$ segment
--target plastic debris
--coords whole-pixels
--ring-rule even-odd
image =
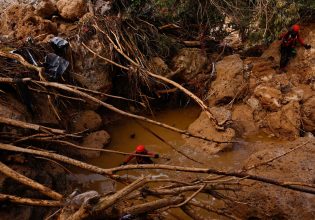
[[[55,37],[50,40],[50,41],[54,49],[57,54],[64,55],[69,45],[69,42],[66,40],[60,37]]]
[[[64,73],[69,65],[69,62],[63,58],[53,53],[50,53],[45,56],[45,61],[44,66],[46,71],[45,71],[48,76],[54,79],[56,79]]]

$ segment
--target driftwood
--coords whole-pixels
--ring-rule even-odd
[[[46,195],[54,199],[59,200],[63,198],[64,197],[60,194],[41,184],[23,175],[18,173],[1,162],[0,163],[0,172],[1,172],[5,175],[17,181],[34,189],[45,195]]]
[[[64,134],[65,132],[64,130],[56,129],[43,126],[35,124],[33,124],[17,120],[4,117],[0,116],[0,123],[16,127],[38,131],[39,131],[47,133]]]
[[[8,195],[4,194],[0,194],[0,202],[4,202],[9,201],[7,202],[15,203],[23,205],[35,206],[54,207],[58,207],[62,206],[62,203],[60,201],[48,200],[42,200],[36,199],[24,198],[16,196]]]

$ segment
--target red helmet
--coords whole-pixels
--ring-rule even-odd
[[[298,32],[300,30],[300,26],[296,24],[292,26],[292,30],[295,32]]]
[[[146,151],[145,147],[142,145],[138,145],[136,148],[136,152],[137,152],[141,153]]]

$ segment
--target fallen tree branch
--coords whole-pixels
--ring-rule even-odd
[[[12,203],[15,203],[23,205],[35,206],[50,207],[58,207],[62,206],[62,203],[60,201],[48,200],[43,200],[26,198],[10,195],[4,194],[0,194],[0,202],[4,202],[8,201]]]
[[[125,208],[122,213],[126,215],[127,214],[136,215],[144,213],[148,213],[162,208],[171,208],[172,205],[175,205],[183,201],[185,197],[181,196],[177,196],[175,197],[165,198],[156,200],[151,202],[143,203],[145,204],[135,205],[134,206],[127,208]]]
[[[38,131],[45,132],[45,133],[49,133],[64,134],[65,132],[64,130],[56,129],[43,126],[35,124],[25,122],[17,120],[4,117],[0,116],[0,123],[16,127]]]
[[[315,189],[304,187],[302,187],[302,182],[300,187],[297,184],[293,185],[288,185],[284,182],[272,179],[259,176],[251,175],[245,172],[237,172],[221,171],[209,168],[201,168],[187,167],[175,166],[160,164],[139,164],[137,165],[129,165],[112,168],[107,170],[114,173],[120,171],[124,170],[141,169],[163,169],[175,171],[179,171],[195,173],[203,173],[220,175],[225,176],[229,176],[253,180],[273,185],[278,186],[296,191],[307,193],[315,195]]]
[[[0,149],[9,151],[20,152],[35,155],[45,157],[60,161],[86,170],[103,175],[106,175],[114,179],[115,179],[115,176],[105,169],[100,168],[71,158],[61,155],[49,152],[36,150],[22,148],[11,145],[5,144],[0,143]]]
[[[0,163],[0,172],[1,172],[5,175],[15,180],[36,190],[45,195],[57,200],[61,200],[63,197],[62,195],[41,184],[21,174],[20,174],[7,166],[1,162]]]
[[[183,152],[179,150],[175,147],[169,143],[161,137],[154,132],[149,128],[139,122],[136,121],[137,125],[138,124],[148,132],[158,139],[164,143],[168,146],[170,147],[178,153],[182,155],[188,159],[197,163],[205,165],[203,163],[198,161],[191,157],[187,155]]]

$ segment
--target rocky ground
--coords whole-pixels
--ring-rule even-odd
[[[315,153],[314,148],[315,114],[315,27],[312,23],[302,27],[302,35],[313,48],[309,50],[300,47],[296,57],[291,61],[285,73],[278,73],[279,58],[279,42],[274,42],[261,56],[251,57],[244,57],[237,53],[223,58],[215,63],[215,73],[212,69],[212,63],[217,55],[207,55],[199,48],[183,48],[169,63],[158,57],[151,58],[152,69],[159,74],[181,82],[203,98],[223,130],[218,130],[213,123],[209,121],[204,113],[187,128],[191,133],[200,134],[216,141],[231,141],[242,138],[243,139],[263,133],[270,137],[281,139],[282,143],[258,144],[257,149],[261,148],[243,164],[245,168],[274,157],[301,144],[306,144],[302,148],[269,164],[252,170],[251,174],[260,175],[290,182],[304,182],[313,185],[315,176],[314,163]],[[0,43],[9,40],[25,42],[26,38],[32,36],[37,42],[46,43],[55,35],[67,38],[71,46],[71,73],[74,81],[88,89],[106,93],[110,93],[113,87],[111,67],[92,54],[87,52],[79,43],[76,32],[83,30],[90,16],[88,4],[84,0],[68,1],[18,1],[26,4],[11,5],[12,1],[0,1],[3,8],[0,19]],[[230,209],[242,219],[315,219],[314,197],[247,181],[248,186],[236,194],[239,202]],[[72,116],[63,122],[70,131],[77,132],[88,129],[90,133],[78,143],[85,147],[104,148],[110,141],[110,135],[103,129],[107,121],[101,116],[97,105],[89,103],[83,107],[79,105],[69,107],[67,112]],[[66,187],[54,178],[58,175],[63,178],[63,171],[44,163],[45,172],[39,173],[35,165],[27,171],[23,165],[28,158],[20,157],[9,158],[16,171],[62,191],[67,191]],[[0,116],[31,122],[32,117],[25,106],[16,95],[0,93]],[[61,123],[47,106],[42,95],[38,95],[35,102],[38,114],[32,121],[43,124],[57,125]],[[187,146],[202,148],[207,154],[218,154],[219,152],[233,149],[233,145],[229,143],[220,144],[184,137],[187,141]],[[1,209],[1,217],[8,216],[2,219],[40,219],[41,213],[32,208],[24,208],[27,215],[15,216],[17,212]],[[107,54],[96,36],[91,36],[84,43],[98,54]],[[100,153],[79,150],[69,153],[85,159],[98,157]],[[1,191],[12,194],[15,189],[10,188],[10,180],[1,175]],[[100,0],[94,9],[103,13],[109,2]],[[23,188],[19,192],[29,192]]]

